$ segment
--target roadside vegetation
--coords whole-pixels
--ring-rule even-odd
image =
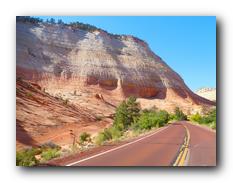
[[[129,97],[128,100],[124,101],[117,107],[113,124],[111,127],[105,129],[97,135],[95,141],[97,145],[101,145],[107,142],[120,140],[126,138],[130,136],[136,136],[142,133],[149,131],[149,130],[165,126],[169,121],[180,120],[186,120],[187,116],[177,107],[174,111],[174,113],[170,114],[164,110],[159,110],[155,108],[143,110],[140,107],[139,103],[137,102],[135,97]]]
[[[174,111],[174,114],[170,114],[170,119],[178,121],[183,120],[187,120],[187,115],[184,114],[182,110],[179,109],[179,107],[176,107]]]
[[[16,152],[16,165],[19,166],[33,166],[38,165],[39,161],[40,160],[36,159],[36,155],[41,153],[42,152],[38,149],[32,148],[28,149],[22,151]]]
[[[52,142],[49,142],[45,143],[38,147],[32,147],[22,150],[16,152],[16,165],[19,166],[36,166],[46,164],[46,162],[55,158],[63,157],[72,154],[82,151],[89,148],[90,145],[93,144],[90,133],[85,132],[81,133],[78,139],[74,141],[75,142],[66,149],[63,149],[58,145]]]
[[[190,115],[188,119],[193,122],[198,123],[198,124],[207,126],[213,129],[216,129],[216,109],[214,109],[212,110],[205,115],[200,115],[199,113],[193,114],[195,115]]]
[[[36,148],[31,148],[20,151],[16,153],[16,166],[34,166],[38,165],[43,164],[52,159],[83,151],[97,145],[97,146],[105,144],[135,137],[154,129],[162,127],[173,121],[188,120],[198,124],[205,125],[213,129],[217,128],[216,127],[216,109],[212,111],[205,115],[201,115],[198,113],[191,115],[187,117],[182,111],[182,110],[177,107],[172,114],[164,110],[160,110],[156,108],[146,109],[142,110],[140,106],[135,97],[130,97],[121,103],[116,109],[114,120],[113,124],[108,128],[106,128],[94,137],[90,134],[86,132],[81,133],[78,139],[72,132],[74,138],[73,143],[69,148],[70,149],[64,151],[61,147],[51,142],[46,143]]]
[[[79,140],[80,144],[84,144],[86,142],[91,142],[91,135],[89,133],[85,132],[84,132],[80,135]]]
[[[49,142],[44,144],[39,147],[33,147],[20,151],[16,152],[16,165],[19,166],[35,166],[45,162],[52,159],[60,156],[60,146],[57,145],[51,142]]]

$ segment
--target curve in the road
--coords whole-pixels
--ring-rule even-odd
[[[173,124],[159,130],[154,133],[150,134],[137,140],[104,152],[93,155],[71,163],[67,164],[67,166],[170,166],[174,160],[178,151],[179,151],[180,147],[183,143],[183,140],[185,136],[185,129],[179,124]]]
[[[122,145],[117,145],[112,148],[107,146],[108,149],[103,149],[107,147],[106,146],[100,151],[95,151],[87,153],[84,152],[81,156],[77,155],[74,160],[70,159],[66,166],[216,166],[216,133],[205,129],[199,126],[193,125],[187,122],[183,121],[174,123],[160,129],[155,132]]]

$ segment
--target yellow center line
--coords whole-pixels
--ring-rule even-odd
[[[179,151],[179,153],[174,164],[172,165],[175,166],[184,166],[185,160],[187,156],[188,152],[188,148],[190,140],[190,133],[188,129],[184,124],[183,127],[184,127],[186,131],[186,135],[184,139],[184,142],[181,147]]]

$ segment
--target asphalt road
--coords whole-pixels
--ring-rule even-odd
[[[145,136],[136,139],[130,142],[116,146],[110,147],[104,150],[85,154],[79,157],[75,157],[73,161],[72,158],[65,166],[216,166],[216,133],[214,132],[199,126],[193,125],[184,121],[171,124]]]

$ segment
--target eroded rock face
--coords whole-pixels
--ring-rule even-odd
[[[152,52],[146,43],[131,36],[125,36],[121,40],[101,31],[97,31],[92,33],[78,29],[74,30],[67,26],[42,24],[36,25],[18,22],[16,26],[17,38],[16,46],[17,70],[17,75],[25,79],[34,81],[44,88],[53,91],[73,90],[91,87],[92,90],[100,90],[102,94],[106,93],[120,99],[133,95],[138,97],[171,101],[178,101],[177,105],[183,101],[193,104],[200,105],[212,105],[213,103],[200,97],[193,93],[185,84],[181,77],[175,72],[158,56]],[[92,92],[97,94],[97,91]]]
[[[196,94],[202,97],[212,101],[216,101],[216,88],[203,88],[199,89],[197,92],[196,90]]]
[[[77,104],[74,105],[58,97],[53,97],[43,91],[40,86],[34,83],[30,82],[26,82],[18,78],[17,77],[16,88],[16,146],[17,150],[22,148],[34,146],[38,146],[46,142],[51,141],[59,145],[72,144],[73,139],[70,134],[70,130],[73,130],[73,133],[78,137],[83,131],[88,132],[92,134],[97,132],[106,127],[109,123],[106,119],[101,121],[96,121],[95,116],[91,112]]]

